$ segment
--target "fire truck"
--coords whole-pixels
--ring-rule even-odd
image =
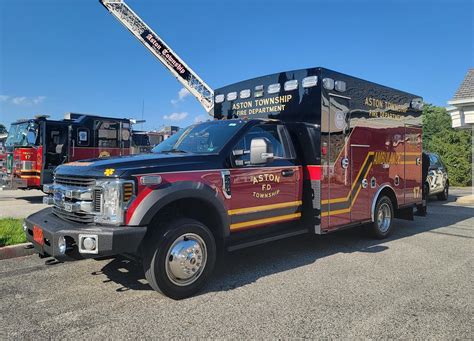
[[[61,164],[82,159],[126,155],[130,154],[130,145],[131,125],[129,119],[121,119],[74,113],[66,113],[63,120],[49,120],[47,115],[37,116],[32,119],[19,120],[11,125],[5,144],[6,150],[6,162],[2,174],[2,187],[6,189],[41,189],[44,184],[51,183],[54,169]]]
[[[232,251],[301,234],[324,234],[355,226],[367,226],[376,238],[386,238],[392,230],[394,218],[413,219],[413,209],[421,203],[422,172],[421,167],[422,140],[421,119],[422,97],[320,67],[271,74],[194,94],[215,120],[191,125],[154,147],[152,154],[102,160],[79,161],[62,165],[56,169],[53,183],[43,188],[48,194],[44,201],[52,206],[29,216],[24,225],[26,236],[41,256],[52,256],[59,260],[74,260],[121,254],[130,255],[141,261],[146,278],[152,288],[174,299],[182,299],[198,292],[211,275],[217,258],[225,251]],[[178,63],[190,74],[195,75],[160,39],[121,0],[102,1],[123,24],[134,23],[129,29],[139,39],[144,37],[154,44],[144,44],[154,52],[157,44],[167,50],[165,66],[174,70]],[[191,88],[188,79],[198,79],[186,76],[177,79]]]

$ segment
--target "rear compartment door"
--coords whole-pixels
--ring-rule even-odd
[[[349,224],[351,220],[350,212],[351,198],[350,192],[351,186],[351,178],[350,149],[348,145],[350,115],[349,109],[350,98],[334,94],[329,94],[329,102],[327,107],[323,105],[321,131],[321,143],[322,147],[321,158],[323,169],[321,181],[322,185],[321,198],[321,229],[328,231],[340,226]]]
[[[355,144],[351,144],[351,156],[350,160],[351,164],[351,222],[370,220],[371,199],[375,186],[375,178],[371,179],[370,174],[372,163],[372,155],[369,153],[370,145]]]

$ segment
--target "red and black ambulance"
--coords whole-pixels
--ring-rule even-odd
[[[54,183],[43,188],[49,195],[44,201],[52,206],[28,217],[25,222],[25,233],[40,255],[69,260],[118,254],[135,254],[142,261],[146,278],[154,289],[174,298],[183,298],[196,293],[207,280],[221,251],[230,251],[303,233],[324,234],[348,227],[368,224],[376,238],[384,238],[392,231],[394,217],[413,219],[413,209],[421,203],[422,173],[421,167],[422,147],[421,113],[422,99],[418,96],[323,68],[312,68],[278,73],[248,80],[220,88],[215,91],[213,121],[196,124],[180,131],[154,148],[151,154],[101,160],[80,161],[61,165],[55,170]]]

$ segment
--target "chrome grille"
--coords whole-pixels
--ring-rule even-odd
[[[95,179],[78,177],[74,176],[67,176],[55,175],[54,180],[55,184],[66,186],[81,187],[91,187],[95,186]]]
[[[60,218],[76,222],[83,223],[93,223],[94,221],[94,215],[90,214],[80,213],[74,212],[76,213],[71,213],[66,211],[62,209],[55,205],[52,209],[54,214]]]
[[[66,211],[64,205],[70,203],[75,203],[79,201],[76,199],[65,197],[65,193],[69,190],[78,190],[93,189],[96,184],[96,180],[92,178],[87,178],[72,176],[55,175],[54,180],[54,186],[58,186],[53,195],[53,199],[59,191],[60,196],[60,200],[54,199],[53,214],[54,214],[60,218],[71,221],[88,224],[94,223],[95,213],[73,212]],[[94,189],[92,197],[94,211],[100,212],[101,206],[101,191]]]

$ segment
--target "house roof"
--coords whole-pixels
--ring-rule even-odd
[[[457,90],[452,100],[455,101],[455,100],[459,100],[471,98],[474,98],[474,68],[470,68],[472,69],[469,69],[463,81]]]

